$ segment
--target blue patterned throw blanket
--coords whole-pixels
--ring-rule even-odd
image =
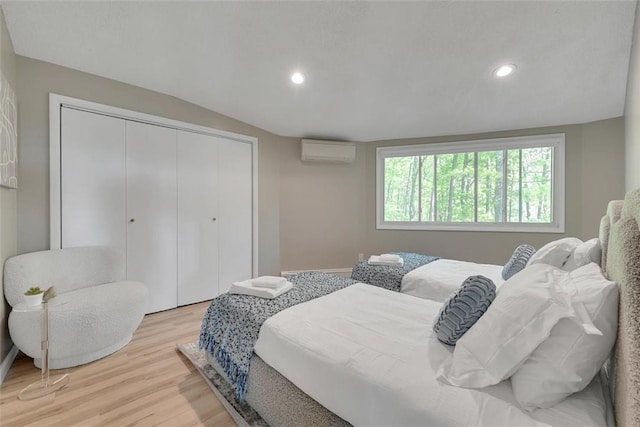
[[[430,256],[413,253],[399,252],[393,252],[405,260],[403,267],[369,265],[367,261],[362,261],[356,264],[353,268],[351,278],[357,281],[399,292],[401,288],[401,283],[405,274],[421,266],[432,262],[439,259],[439,257]]]
[[[242,401],[246,395],[248,374],[253,351],[262,325],[268,318],[285,309],[304,302],[323,296],[358,282],[349,278],[336,276],[320,272],[305,272],[290,276],[288,280],[293,283],[293,289],[273,299],[264,299],[258,297],[225,293],[215,298],[212,302],[202,322],[199,347],[211,353],[223,369],[230,381],[234,383],[237,396]]]

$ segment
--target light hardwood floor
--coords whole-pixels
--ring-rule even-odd
[[[70,384],[54,395],[27,402],[20,401],[16,398],[20,390],[40,377],[40,370],[35,368],[30,358],[19,356],[13,364],[0,389],[0,426],[199,426],[236,426],[234,422],[194,367],[176,348],[176,344],[196,341],[199,334],[201,321],[209,303],[200,303],[146,316],[129,344],[118,352],[89,364],[69,369],[71,376]]]

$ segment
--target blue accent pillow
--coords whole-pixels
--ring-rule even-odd
[[[451,295],[444,303],[433,325],[433,329],[438,339],[446,344],[453,345],[465,334],[486,311],[494,299],[496,294],[496,287],[492,280],[480,275],[468,277],[463,283],[458,291]]]
[[[505,265],[502,272],[502,279],[507,280],[514,275],[523,269],[524,269],[530,259],[537,250],[532,246],[527,244],[522,244],[516,248],[508,262]]]

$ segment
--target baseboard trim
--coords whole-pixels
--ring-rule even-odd
[[[0,385],[9,371],[9,370],[19,351],[20,350],[14,344],[11,349],[4,359],[0,365]]]
[[[333,274],[341,276],[349,277],[351,276],[352,268],[334,268],[332,269],[312,269],[302,270],[282,271],[280,276],[287,276],[298,273],[313,271],[318,271],[330,274]]]

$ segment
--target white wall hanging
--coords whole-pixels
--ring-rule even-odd
[[[17,136],[17,104],[16,95],[13,89],[3,74],[0,77],[0,186],[12,188],[16,189],[18,185],[17,174],[18,151]]]

